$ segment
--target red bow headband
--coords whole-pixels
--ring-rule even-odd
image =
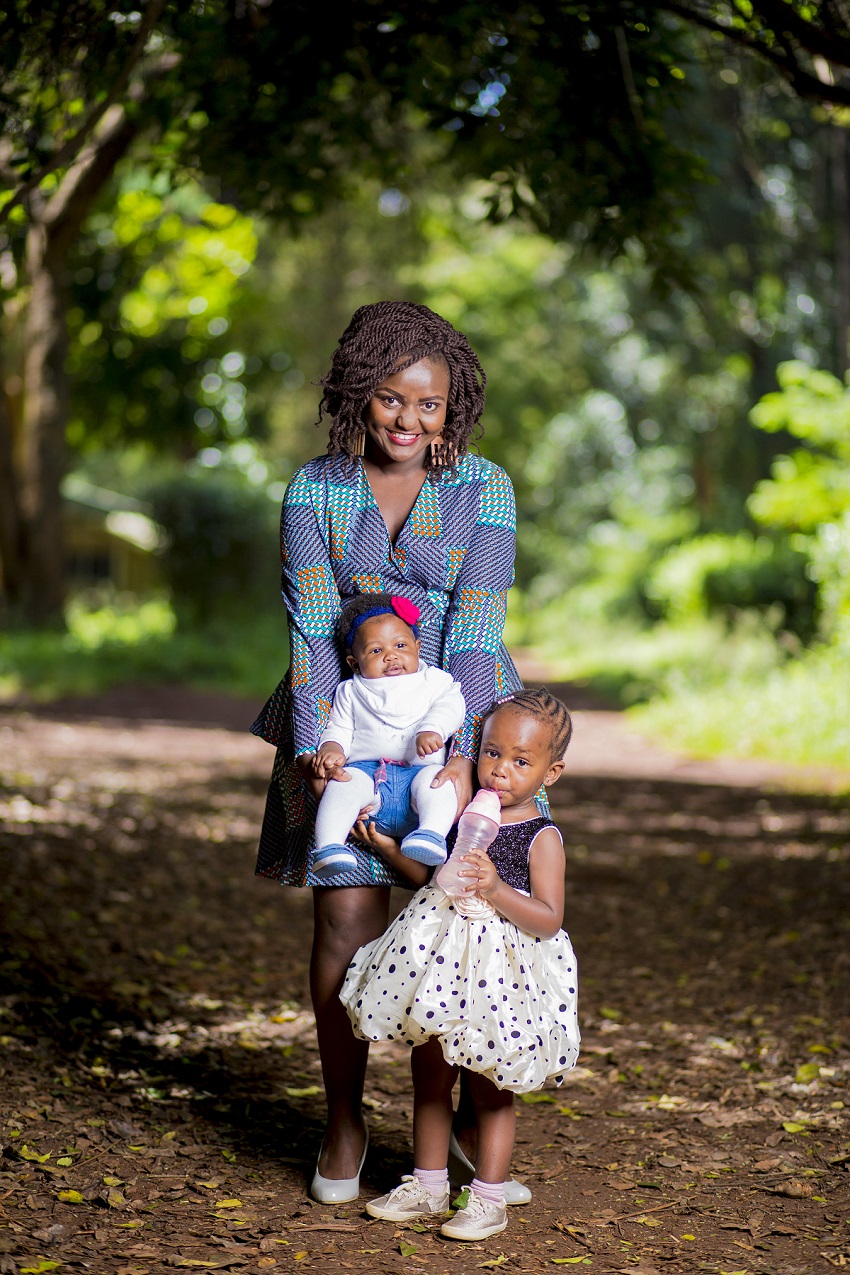
[[[412,629],[414,636],[418,638],[418,623],[421,613],[420,609],[407,597],[395,595],[391,597],[391,606],[378,606],[360,614],[353,621],[346,640],[346,647],[351,650],[355,633],[362,623],[372,618],[386,614],[395,614]]]

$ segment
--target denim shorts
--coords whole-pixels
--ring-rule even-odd
[[[373,778],[380,767],[385,765],[386,777],[375,785],[376,793],[380,798],[381,804],[379,809],[370,820],[379,832],[397,839],[401,839],[419,826],[419,818],[412,805],[410,789],[415,775],[424,767],[373,760],[347,762],[346,768],[357,768]],[[435,776],[441,767],[435,763],[423,769],[432,769]]]

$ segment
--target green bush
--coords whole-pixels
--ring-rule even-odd
[[[770,614],[779,628],[792,632],[805,641],[811,640],[816,628],[817,589],[809,574],[809,555],[788,542],[742,532],[734,536],[716,534],[703,536],[669,550],[660,560],[646,580],[647,597],[658,606],[662,614],[673,620],[752,610]]]
[[[172,595],[172,602],[181,626],[207,622],[216,616],[241,615],[245,620],[258,610],[267,609],[278,598],[277,529],[277,507],[269,498],[264,487],[254,486],[238,469],[189,470],[151,484],[146,493],[155,521],[162,526],[168,539],[163,554],[164,573]]]
[[[0,702],[24,696],[46,701],[61,696],[96,694],[122,682],[149,684],[171,683],[255,698],[258,706],[281,677],[289,661],[284,605],[255,616],[218,618],[199,628],[177,630],[170,603],[163,599],[136,600],[130,596],[85,595],[73,599],[66,610],[67,631],[19,631],[0,633]]]

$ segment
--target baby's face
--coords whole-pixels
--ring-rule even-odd
[[[366,679],[374,679],[415,673],[418,669],[420,644],[407,624],[397,616],[388,613],[365,620],[356,631],[351,653],[347,658],[348,665]]]

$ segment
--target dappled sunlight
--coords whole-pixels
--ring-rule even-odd
[[[328,1220],[305,1202],[305,1188],[321,1139],[324,1098],[306,977],[312,915],[309,891],[285,890],[251,875],[270,750],[251,736],[199,725],[6,715],[0,736],[7,856],[3,881],[8,931],[0,999],[0,1069],[8,1087],[5,1174],[36,1203],[28,1212],[6,1200],[7,1213],[44,1232],[54,1225],[136,1262],[173,1249],[210,1263],[297,1251],[329,1255],[329,1239],[385,1250],[353,1207]],[[580,961],[582,1053],[565,1082],[522,1097],[513,1170],[535,1193],[523,1227],[523,1250],[546,1263],[565,1241],[614,1270],[625,1252],[670,1261],[697,1242],[727,1270],[736,1237],[771,1260],[789,1243],[813,1252],[842,1251],[829,1218],[841,1198],[850,1060],[846,1020],[847,808],[831,797],[717,782],[664,751],[638,747],[614,714],[581,714],[566,776],[550,791],[568,849],[566,921]],[[391,1041],[373,1048],[363,1103],[372,1136],[365,1189],[377,1193],[409,1168],[412,1097],[406,1047]],[[423,1229],[405,1232],[423,1257],[439,1256],[439,1240]]]

